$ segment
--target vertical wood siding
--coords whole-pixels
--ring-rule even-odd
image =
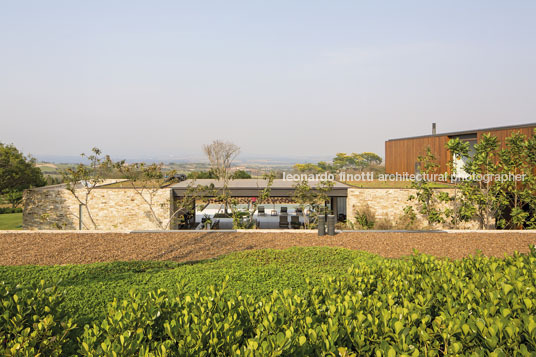
[[[422,155],[426,152],[426,147],[429,147],[438,160],[439,166],[439,174],[447,171],[450,154],[446,147],[449,137],[445,135],[437,135],[435,136],[430,136],[415,138],[392,140],[385,142],[385,165],[387,174],[402,174],[406,173],[411,174],[415,174],[415,165],[418,161],[418,156]],[[497,130],[493,130],[475,131],[478,141],[486,133],[490,133],[498,138],[503,148],[505,144],[505,139],[515,131],[520,132],[529,137],[533,136],[535,127],[516,128]]]

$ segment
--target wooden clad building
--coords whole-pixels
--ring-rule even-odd
[[[405,138],[391,139],[385,142],[385,161],[386,173],[391,174],[413,174],[419,172],[418,156],[423,155],[429,146],[433,154],[437,157],[439,165],[439,172],[446,172],[451,156],[450,152],[446,148],[446,144],[450,139],[458,137],[462,140],[470,141],[471,146],[477,143],[484,134],[489,133],[498,138],[503,146],[506,138],[516,131],[529,136],[533,136],[536,127],[536,123],[527,124],[498,127],[447,133],[439,134],[435,134]]]

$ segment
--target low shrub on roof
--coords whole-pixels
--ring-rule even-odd
[[[78,353],[87,356],[141,355],[145,356],[190,355],[266,355],[298,356],[302,355],[365,356],[434,356],[457,355],[480,356],[533,356],[536,350],[536,254],[534,250],[529,254],[498,259],[478,256],[457,261],[441,260],[425,255],[415,255],[406,260],[386,260],[377,265],[358,263],[342,276],[324,279],[298,294],[292,290],[274,291],[271,295],[257,298],[237,292],[226,293],[226,283],[195,294],[183,292],[170,294],[160,289],[143,296],[133,291],[126,300],[115,300],[109,304],[105,318],[87,325],[77,340]],[[2,297],[2,322],[0,334],[10,333],[10,340],[37,331],[38,326],[31,318],[19,319],[17,330],[12,328],[12,317],[28,309],[32,299],[20,299],[14,302],[20,309],[4,308],[14,297],[4,293]],[[35,315],[62,316],[55,312],[57,305],[41,305]],[[68,320],[59,319],[58,342],[69,327]],[[0,347],[0,353],[8,352],[6,342],[5,338]],[[40,346],[47,346],[37,341],[32,346]],[[21,343],[19,350],[23,354],[25,348]]]

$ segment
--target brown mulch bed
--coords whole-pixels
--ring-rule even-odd
[[[212,258],[235,251],[267,248],[282,249],[297,246],[318,246],[341,247],[371,252],[387,257],[398,257],[410,255],[415,250],[440,257],[461,258],[481,251],[484,255],[502,257],[506,254],[510,255],[514,252],[529,252],[529,245],[536,245],[536,234],[510,233],[491,234],[479,233],[355,233],[341,233],[333,237],[319,237],[315,234],[297,233],[238,233],[230,232],[210,233],[170,232],[164,233],[6,233],[0,234],[0,265],[15,265],[34,264],[45,265],[137,260],[170,260],[180,262],[196,261]]]

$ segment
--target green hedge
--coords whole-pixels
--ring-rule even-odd
[[[70,338],[70,334],[76,326],[64,315],[59,307],[63,299],[62,295],[55,286],[46,286],[43,280],[39,285],[29,288],[23,288],[19,286],[11,287],[1,283],[0,288],[0,356],[58,356],[62,354],[63,348]]]
[[[21,207],[11,208],[13,207],[0,207],[0,214],[5,214],[18,213],[22,213],[22,211],[23,211]]]
[[[298,356],[328,355],[335,356],[433,356],[456,355],[481,356],[534,356],[536,348],[536,253],[533,249],[530,254],[497,259],[478,256],[457,261],[441,260],[425,255],[416,255],[406,260],[386,260],[380,265],[357,264],[342,276],[325,279],[319,284],[311,284],[305,292],[275,291],[268,297],[254,298],[237,292],[228,297],[226,282],[203,293],[189,294],[185,293],[171,294],[161,290],[145,295],[132,292],[127,300],[110,302],[105,319],[85,326],[77,339],[78,353],[85,356],[153,356],[234,355],[263,356],[267,355]],[[57,320],[64,328],[58,330],[60,342],[70,325],[64,317]],[[1,334],[9,323],[3,318]],[[50,314],[56,322],[56,314],[51,306]],[[44,315],[34,308],[36,316]],[[30,332],[36,328],[29,324]]]

